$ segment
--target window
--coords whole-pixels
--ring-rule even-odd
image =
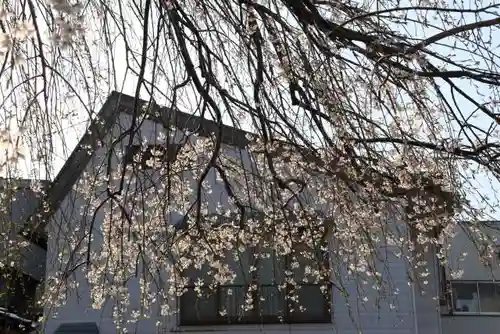
[[[454,313],[464,313],[483,314],[500,313],[500,283],[490,282],[451,282],[452,296],[452,308]]]
[[[126,151],[125,160],[127,164],[133,165],[137,164],[143,168],[141,169],[149,169],[153,168],[155,162],[173,162],[178,152],[180,146],[177,144],[171,144],[167,146],[163,145],[150,145],[145,148],[140,145],[134,145],[129,147]]]
[[[225,262],[236,275],[232,284],[209,286],[215,283],[212,279],[213,275],[219,273],[207,265],[200,270],[187,270],[185,273],[189,279],[189,285],[185,287],[185,292],[180,298],[180,325],[249,324],[274,323],[326,323],[331,322],[330,304],[331,298],[328,278],[318,281],[318,270],[328,271],[327,259],[325,252],[318,252],[317,262],[299,254],[287,256],[278,256],[275,251],[268,249],[259,252],[255,250],[232,254],[226,257]],[[203,279],[203,285],[196,284]]]
[[[28,275],[12,270],[3,270],[0,274],[0,308],[1,308],[22,317],[29,318],[36,313],[35,304],[36,291],[39,282]]]

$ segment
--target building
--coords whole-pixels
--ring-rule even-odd
[[[499,221],[482,221],[475,223],[464,222],[459,226],[451,244],[450,257],[450,269],[461,274],[461,276],[452,275],[448,270],[443,270],[441,282],[445,281],[447,294],[443,293],[446,302],[441,309],[442,333],[447,334],[455,333],[460,334],[475,332],[482,333],[495,332],[500,324],[500,286],[498,282],[500,275],[500,252],[494,245],[499,245],[500,229]]]
[[[1,244],[0,287],[0,333],[12,333],[31,332],[38,319],[43,313],[43,309],[37,303],[37,299],[43,286],[41,283],[45,275],[45,261],[47,242],[43,234],[39,234],[28,228],[28,220],[38,207],[40,203],[40,199],[48,186],[48,182],[35,182],[30,180],[10,179],[0,179],[1,194],[0,199],[2,204],[0,213],[2,230],[1,238],[5,238]]]
[[[222,126],[211,121],[163,108],[154,109],[148,118],[139,117],[132,111],[142,107],[145,102],[114,92],[107,100],[99,114],[55,180],[48,194],[48,208],[42,221],[47,221],[48,246],[47,263],[48,291],[62,282],[66,283],[63,293],[54,289],[48,300],[61,299],[62,305],[45,309],[44,333],[116,333],[113,310],[121,305],[116,300],[127,300],[127,307],[140,307],[141,293],[137,271],[145,270],[138,265],[126,275],[122,272],[125,290],[117,289],[113,298],[100,298],[96,290],[97,280],[93,276],[110,281],[115,280],[92,267],[92,263],[112,258],[108,266],[120,261],[133,262],[124,251],[119,256],[108,251],[103,254],[101,247],[105,242],[121,243],[137,254],[140,243],[133,232],[127,226],[132,220],[125,212],[132,210],[125,197],[115,198],[117,189],[137,186],[137,180],[134,184],[108,183],[107,171],[119,170],[115,176],[120,181],[120,166],[125,159],[143,165],[141,186],[156,187],[154,166],[157,156],[175,162],[179,140],[175,135],[172,143],[167,140],[158,145],[159,134],[171,127],[197,133],[198,137],[208,137]],[[362,332],[366,334],[391,333],[395,334],[442,333],[446,321],[444,316],[440,316],[439,305],[445,303],[431,297],[446,294],[441,292],[442,285],[441,272],[433,254],[427,254],[432,273],[422,295],[417,284],[408,284],[408,264],[399,257],[385,251],[386,259],[379,264],[390,276],[390,290],[398,293],[388,293],[385,299],[377,304],[360,302],[359,282],[355,278],[343,281],[342,289],[328,286],[329,294],[319,294],[326,284],[304,280],[301,287],[303,295],[296,297],[307,306],[305,312],[290,314],[283,305],[287,303],[276,285],[276,272],[273,279],[265,281],[271,267],[281,272],[301,270],[300,260],[289,260],[270,255],[264,267],[252,270],[259,272],[258,296],[249,298],[250,309],[258,309],[260,313],[241,317],[232,306],[239,300],[244,284],[237,275],[230,286],[219,287],[215,298],[200,299],[192,292],[197,289],[196,277],[213,275],[208,268],[201,266],[189,275],[186,285],[187,292],[167,306],[180,312],[163,315],[160,309],[148,313],[151,317],[121,324],[131,333],[166,333],[188,331],[193,333],[246,331],[253,332],[333,333],[352,334]],[[222,125],[224,149],[244,165],[248,162],[246,157],[247,133]],[[203,202],[203,210],[215,214],[220,203],[229,203],[229,190],[220,183],[214,174],[207,174],[207,183],[211,196],[218,198],[218,203]],[[110,215],[122,215],[122,226],[114,226],[122,232],[113,235],[109,233],[104,241],[103,232],[110,228],[107,224]],[[164,233],[186,229],[188,225],[180,216],[172,226],[162,227],[150,233]],[[156,290],[159,295],[163,284],[169,279],[159,270]],[[211,226],[222,229],[229,222],[216,218]],[[334,253],[330,248],[319,257],[334,261]],[[136,154],[141,146],[151,149],[138,160]],[[138,211],[149,219],[154,219],[152,212],[142,209]],[[245,223],[260,216],[258,212],[244,217]],[[378,297],[374,292],[365,291],[368,300],[374,300]],[[395,213],[390,215],[397,226],[402,218]],[[327,265],[316,268],[309,262],[309,270],[323,270]],[[168,211],[169,221],[175,221],[175,212]],[[267,295],[264,304],[260,304],[259,294]],[[391,248],[382,242],[380,250]],[[159,252],[164,250],[163,245],[155,245]],[[138,315],[131,309],[130,320]],[[136,126],[136,131],[130,132],[131,125]],[[110,204],[115,200],[124,206]],[[71,245],[78,245],[74,252]],[[109,209],[100,210],[109,204]]]

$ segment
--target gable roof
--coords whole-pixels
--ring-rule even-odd
[[[104,104],[75,148],[55,178],[48,190],[44,202],[46,206],[45,210],[40,210],[31,217],[36,230],[42,232],[45,226],[37,222],[44,222],[55,213],[64,199],[77,181],[92,158],[98,147],[98,143],[103,141],[117,120],[121,113],[133,114],[143,106],[147,106],[149,102],[127,95],[113,91]],[[212,133],[218,133],[220,128],[222,135],[222,143],[243,148],[248,144],[248,132],[226,125],[220,125],[214,121],[185,113],[178,110],[165,107],[153,106],[154,115],[145,115],[148,119],[181,129],[196,132],[199,136],[208,137]]]
[[[149,102],[127,95],[113,91],[106,101],[82,138],[52,183],[44,202],[44,207],[33,215],[31,223],[39,233],[46,233],[44,224],[57,210],[94,155],[99,143],[104,140],[122,112],[133,115],[144,106],[148,106]],[[146,117],[167,127],[172,126],[179,129],[195,132],[200,136],[207,137],[214,133],[218,133],[224,144],[244,148],[249,142],[248,135],[252,135],[251,133],[207,119],[194,115],[187,114],[175,109],[153,105],[152,112],[148,113]],[[438,186],[430,182],[428,189],[424,190],[425,196],[433,195],[448,204],[444,210],[448,210],[458,203],[455,198],[455,194],[433,188]],[[395,185],[393,194],[388,197],[422,196],[420,187],[408,189]],[[297,147],[301,153],[310,158],[312,162],[321,164],[315,153],[306,148]],[[343,178],[347,177],[340,171],[338,177]],[[420,175],[414,176],[421,179]]]

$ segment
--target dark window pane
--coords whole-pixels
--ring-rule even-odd
[[[230,323],[239,322],[244,317],[246,313],[244,309],[246,292],[247,291],[246,287],[242,286],[231,286],[229,287],[222,287],[219,289],[220,293],[219,308],[220,314],[222,318],[226,318]]]
[[[481,312],[500,312],[500,285],[492,283],[479,283],[479,291]]]
[[[318,250],[314,252],[308,250],[299,252],[292,256],[289,261],[288,266],[293,272],[295,282],[300,283],[318,283],[321,279],[325,279],[327,277],[321,277],[321,275],[325,274],[324,270],[328,267],[328,263],[324,256],[323,252]]]
[[[14,271],[5,271],[0,273],[0,307],[6,308],[11,312],[24,317],[29,318],[31,317],[35,310],[35,299],[37,286],[39,282],[33,279],[28,275]]]
[[[328,289],[321,290],[321,281],[318,276],[320,270],[327,270],[327,266],[319,265],[325,259],[319,254],[310,255],[297,252],[294,260],[291,256],[278,256],[275,251],[269,248],[260,248],[259,250],[249,249],[242,251],[231,250],[220,261],[227,264],[231,272],[235,274],[234,279],[217,288],[217,292],[210,305],[204,307],[211,307],[213,311],[196,314],[192,310],[197,295],[188,298],[188,294],[181,300],[181,314],[185,324],[206,325],[210,324],[281,323],[331,322],[331,316],[329,310],[329,294]],[[204,284],[210,283],[217,270],[206,266],[201,270],[188,270],[184,273],[189,276],[191,285],[197,282],[198,278],[202,278]],[[286,271],[291,272],[286,275],[293,275],[300,288],[296,288],[295,299],[287,298],[292,285],[284,286]],[[248,284],[257,284],[257,288],[248,296]],[[294,312],[290,313],[292,307]]]
[[[268,322],[272,320],[271,318],[277,318],[276,321],[281,321],[281,318],[284,317],[286,309],[285,292],[280,290],[277,286],[260,286],[259,309],[259,316],[266,318],[270,318]]]
[[[476,283],[453,283],[452,286],[453,295],[454,303],[454,310],[461,312],[480,312],[479,301],[477,291],[477,287]]]
[[[4,277],[2,277],[0,281],[0,307],[5,308],[7,308],[9,305],[9,294],[10,296],[8,285],[8,280]]]
[[[290,292],[291,298],[294,302],[290,304],[293,311],[289,314],[298,322],[326,322],[330,320],[330,314],[328,310],[329,305],[328,289],[322,291],[319,285],[301,285]]]
[[[226,261],[228,264],[229,268],[236,276],[234,280],[231,284],[238,285],[247,285],[251,283],[250,270],[251,261],[250,256],[251,252],[247,250],[243,252],[236,250],[226,256]]]
[[[186,325],[190,324],[205,323],[214,323],[217,318],[218,312],[216,293],[208,289],[202,289],[202,294],[200,295],[195,292],[194,289],[190,289],[181,296],[180,304],[186,306],[181,308],[180,316],[181,318],[181,323]]]
[[[284,257],[277,256],[276,251],[269,249],[261,251],[256,257],[257,268],[258,270],[256,274],[258,279],[259,284],[268,285],[277,284],[281,284],[284,280],[284,272],[286,268],[286,262]]]

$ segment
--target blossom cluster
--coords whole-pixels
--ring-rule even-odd
[[[79,34],[83,33],[83,16],[81,15],[82,7],[79,1],[76,2],[68,0],[50,0],[50,4],[55,12],[57,16],[54,23],[56,28],[53,33],[52,37],[56,44],[65,45],[69,44]]]
[[[13,12],[9,11],[10,10],[0,8],[0,21],[4,23],[5,31],[0,32],[0,56],[4,56],[9,52],[14,50],[23,43],[29,38],[32,37],[35,31],[31,21],[26,19],[23,20],[16,17]]]
[[[178,312],[177,301],[192,280],[197,293],[202,294],[206,286],[213,289],[222,284],[231,284],[239,279],[238,267],[229,264],[249,253],[256,264],[247,268],[250,274],[257,271],[259,259],[267,259],[272,254],[291,258],[291,268],[303,267],[305,276],[298,277],[291,271],[284,271],[285,279],[277,286],[299,286],[302,281],[319,283],[326,294],[330,283],[342,286],[344,281],[356,278],[364,288],[386,297],[392,309],[399,289],[394,286],[381,258],[398,258],[417,270],[414,279],[428,284],[427,263],[422,259],[430,247],[444,243],[453,230],[454,221],[430,214],[414,218],[411,224],[404,219],[404,203],[373,191],[369,184],[357,184],[356,172],[346,166],[332,166],[328,158],[332,152],[323,152],[320,158],[311,152],[306,154],[285,143],[277,142],[271,144],[254,137],[245,149],[222,144],[215,165],[211,167],[211,158],[217,146],[217,136],[203,137],[171,128],[159,137],[178,142],[177,158],[166,161],[158,151],[151,152],[151,160],[142,165],[140,155],[147,153],[148,144],[128,163],[122,163],[126,156],[126,140],[114,148],[117,158],[110,173],[103,167],[109,148],[103,147],[98,150],[90,168],[80,179],[74,189],[72,204],[79,212],[80,218],[72,222],[56,221],[58,235],[65,235],[55,246],[59,268],[56,272],[72,271],[77,266],[85,275],[94,308],[102,309],[108,300],[114,301],[111,313],[120,328],[126,328],[128,323],[160,314],[171,315]],[[251,310],[254,285],[249,284],[245,302],[239,306],[246,312]],[[429,214],[429,202],[415,203],[415,209],[424,206]],[[317,258],[318,250],[327,255],[327,263]],[[139,287],[140,296],[132,298],[134,286]],[[288,298],[292,301],[298,300],[297,289]],[[371,302],[368,291],[361,301]],[[441,226],[441,233],[432,234],[436,226]],[[205,274],[192,276],[193,270]]]

